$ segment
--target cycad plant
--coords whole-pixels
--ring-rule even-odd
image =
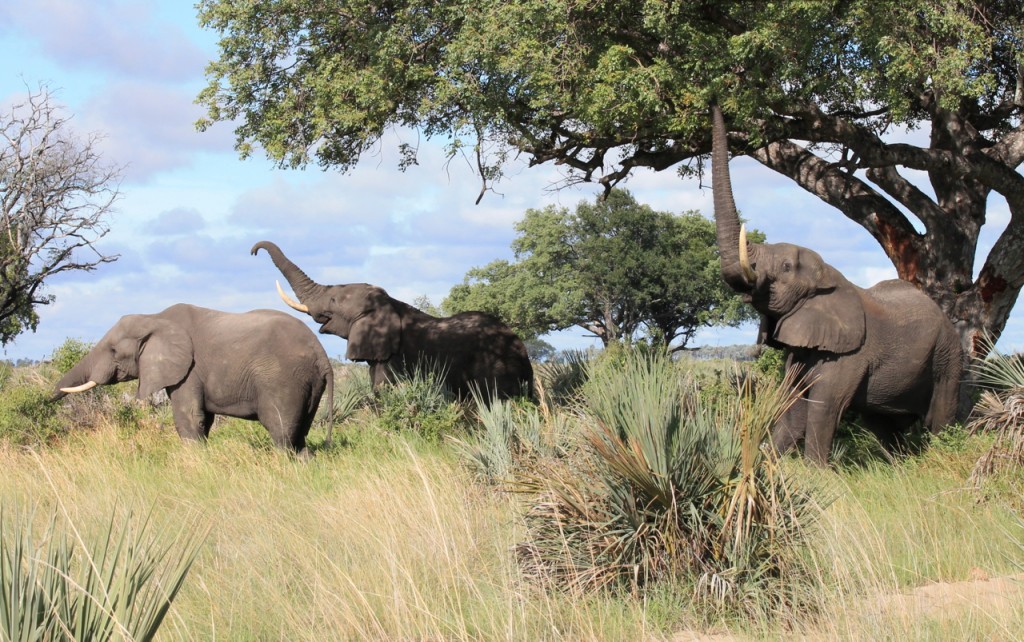
[[[989,357],[973,364],[971,368],[979,384],[985,387],[972,413],[971,419],[967,427],[970,432],[989,431],[995,436],[992,447],[978,460],[971,475],[971,481],[976,484],[1000,468],[1010,466],[1021,466],[1024,462],[1024,358],[1020,355],[1003,355],[989,345]]]
[[[519,488],[531,498],[527,518],[529,538],[519,549],[526,574],[579,590],[613,586],[637,590],[664,578],[691,582],[699,596],[727,604],[750,607],[749,590],[782,600],[780,579],[790,572],[811,514],[811,497],[793,486],[766,441],[770,428],[796,398],[791,381],[780,382],[752,377],[737,377],[739,388],[731,399],[707,403],[694,382],[665,355],[655,353],[623,357],[614,367],[601,366],[593,371],[585,389],[585,434],[588,445],[586,460],[555,461],[520,481]]]

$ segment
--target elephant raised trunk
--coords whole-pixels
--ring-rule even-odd
[[[727,137],[723,115],[717,103],[711,105],[712,119],[712,187],[717,240],[721,259],[721,271],[723,278],[729,286],[738,291],[748,291],[754,284],[756,276],[750,265],[746,244],[745,232],[741,226],[733,196],[728,164],[728,152]]]
[[[325,287],[311,280],[302,270],[286,257],[276,244],[268,241],[259,241],[252,247],[251,254],[256,256],[260,249],[266,250],[275,265],[286,279],[301,302],[314,298]],[[278,285],[278,290],[282,297],[291,307],[309,313],[305,305],[297,306],[287,298]]]

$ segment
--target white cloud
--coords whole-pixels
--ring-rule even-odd
[[[98,86],[97,93],[85,101],[78,116],[81,126],[89,131],[102,133],[101,150],[106,160],[126,167],[125,178],[129,183],[144,183],[161,172],[187,167],[193,163],[198,152],[221,152],[228,158],[235,158],[231,133],[225,128],[213,128],[205,132],[198,132],[193,125],[202,114],[201,108],[193,104],[194,93],[191,89],[148,81],[122,81]]]
[[[131,77],[167,81],[182,81],[202,76],[207,55],[185,31],[166,16],[156,15],[154,3],[141,3],[128,0],[93,0],[87,3],[76,0],[13,0],[0,13],[5,28],[37,39],[47,55],[69,70],[91,69]]]

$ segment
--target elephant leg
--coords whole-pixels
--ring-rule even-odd
[[[392,383],[394,378],[391,367],[387,362],[374,361],[369,363],[369,371],[372,388],[376,388],[385,383]]]
[[[800,398],[795,401],[779,420],[773,430],[772,437],[773,446],[779,454],[784,454],[793,448],[799,441],[805,437],[807,425],[807,401],[805,392]],[[791,351],[786,357],[785,370],[793,381],[800,382],[800,375],[807,370],[806,364],[800,362]]]
[[[275,445],[280,448],[291,449],[298,453],[306,448],[306,435],[312,422],[313,415],[306,417],[304,404],[296,404],[278,399],[260,401],[257,411],[257,417],[260,422],[268,431]]]
[[[807,400],[803,397],[795,401],[773,428],[772,441],[774,449],[780,454],[784,454],[794,448],[798,441],[805,437],[807,422]]]
[[[836,430],[843,414],[849,406],[856,390],[862,380],[863,372],[851,372],[851,365],[841,358],[824,361],[816,367],[817,378],[807,394],[807,429],[805,439],[805,456],[817,465],[826,465],[830,455]]]
[[[188,391],[178,388],[173,391],[169,391],[176,431],[183,440],[192,441],[202,441],[206,439],[212,426],[214,414],[206,411],[203,407],[201,395],[192,394]]]
[[[956,421],[959,400],[960,372],[957,368],[955,376],[945,373],[938,377],[933,387],[932,394],[924,423],[932,434],[937,434],[946,426]]]

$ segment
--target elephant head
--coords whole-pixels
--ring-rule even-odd
[[[337,335],[348,340],[346,358],[355,361],[386,361],[399,350],[402,325],[402,318],[396,301],[382,288],[364,283],[325,286],[315,282],[285,256],[273,242],[261,241],[252,246],[251,254],[256,255],[260,249],[266,250],[299,299],[294,301],[277,285],[279,296],[292,308],[310,315],[321,326],[320,333]]]
[[[187,332],[174,323],[155,315],[126,315],[119,320],[79,363],[66,373],[56,385],[53,401],[59,399],[70,393],[81,392],[97,386],[139,379],[138,399],[146,399],[156,391],[178,384],[186,377],[193,363],[193,344]]]
[[[811,249],[786,243],[749,245],[734,202],[728,165],[728,146],[724,119],[718,104],[712,104],[712,179],[714,211],[723,280],[735,290],[749,297],[750,302],[764,317],[763,329],[769,342],[787,347],[812,349],[841,354],[858,350],[865,341],[865,314],[858,288]]]

